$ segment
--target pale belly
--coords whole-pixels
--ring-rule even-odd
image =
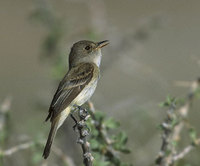
[[[69,114],[71,110],[71,106],[72,108],[74,104],[78,105],[79,106],[83,105],[86,101],[88,101],[93,94],[96,88],[97,84],[97,81],[99,80],[94,80],[96,81],[93,81],[86,86],[81,92],[72,102],[69,106],[62,111],[59,117],[59,121],[57,129],[58,128],[63,124],[63,123]]]
[[[82,105],[90,99],[94,92],[96,88],[97,84],[97,80],[93,80],[95,81],[91,81],[81,92],[75,99],[72,103],[80,106]]]

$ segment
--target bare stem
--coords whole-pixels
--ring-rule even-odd
[[[3,156],[9,156],[13,155],[13,154],[18,152],[22,150],[25,150],[31,148],[32,145],[33,147],[34,143],[33,141],[27,141],[27,142],[19,144],[10,148],[6,150],[0,150],[0,155]],[[54,146],[53,145],[52,150],[66,165],[71,166],[75,166],[75,165],[72,159],[69,157],[65,155],[64,154],[60,149]],[[42,163],[42,166],[45,165],[47,165],[47,162],[45,162],[46,160]]]
[[[175,108],[174,104],[172,104],[170,109],[167,110],[167,116],[163,123],[162,122],[161,126],[163,130],[162,139],[162,143],[160,151],[156,160],[156,164],[160,166],[169,166],[171,164],[170,155],[167,155],[167,152],[173,153],[173,145],[171,144],[172,140],[172,138],[173,128],[172,123],[174,119],[175,113],[174,115]]]
[[[9,156],[21,150],[24,150],[30,148],[33,144],[33,142],[32,141],[28,141],[30,142],[23,143],[12,147],[8,149],[3,151],[2,149],[0,152],[0,154],[3,156]]]
[[[199,137],[196,141],[196,142],[195,146],[194,144],[191,144],[183,149],[182,151],[173,157],[173,161],[175,161],[179,160],[183,158],[192,150],[198,145],[200,145],[200,139]]]
[[[87,137],[89,134],[88,129],[86,123],[85,123],[90,116],[86,110],[81,108],[80,106],[79,108],[79,122],[77,122],[75,118],[74,118],[72,114],[71,115],[72,119],[74,120],[76,124],[75,126],[78,130],[79,135],[78,142],[81,146],[83,153],[83,162],[85,166],[93,166],[93,159],[94,159],[90,151],[90,145],[88,141],[87,142]]]

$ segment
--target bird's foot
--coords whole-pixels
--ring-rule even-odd
[[[89,118],[89,114],[87,110],[88,109],[86,109],[81,106],[75,104],[74,106],[75,110],[74,112],[78,111],[79,112],[80,120],[87,120]]]
[[[80,109],[79,107],[79,115],[81,119],[82,120],[86,121],[89,117],[89,113],[88,113],[87,109],[85,109],[81,107]]]
[[[78,123],[78,122],[74,116],[73,113],[70,113],[71,118],[74,120],[75,124],[74,126],[73,124],[73,130],[75,131],[77,127]]]
[[[84,128],[85,127],[88,134],[90,131],[89,127],[85,124],[86,121],[90,116],[86,108],[85,110],[83,107],[76,105],[74,105],[74,109],[75,108],[73,112],[71,113],[70,114],[71,118],[74,120],[75,124],[73,127],[74,131],[77,129],[79,130]],[[77,120],[74,115],[73,115],[77,110],[80,118],[80,121]]]

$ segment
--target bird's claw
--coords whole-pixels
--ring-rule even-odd
[[[73,115],[74,114],[70,113],[71,118],[74,120],[75,124],[74,126],[73,124],[73,130],[75,131],[77,127],[78,123],[76,119]]]

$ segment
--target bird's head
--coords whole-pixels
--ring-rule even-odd
[[[70,69],[71,67],[83,62],[88,63],[94,63],[98,66],[100,65],[101,59],[101,48],[109,44],[108,40],[103,41],[94,43],[96,42],[94,42],[85,40],[83,40],[76,43],[72,46],[71,51],[69,57],[69,63]]]

